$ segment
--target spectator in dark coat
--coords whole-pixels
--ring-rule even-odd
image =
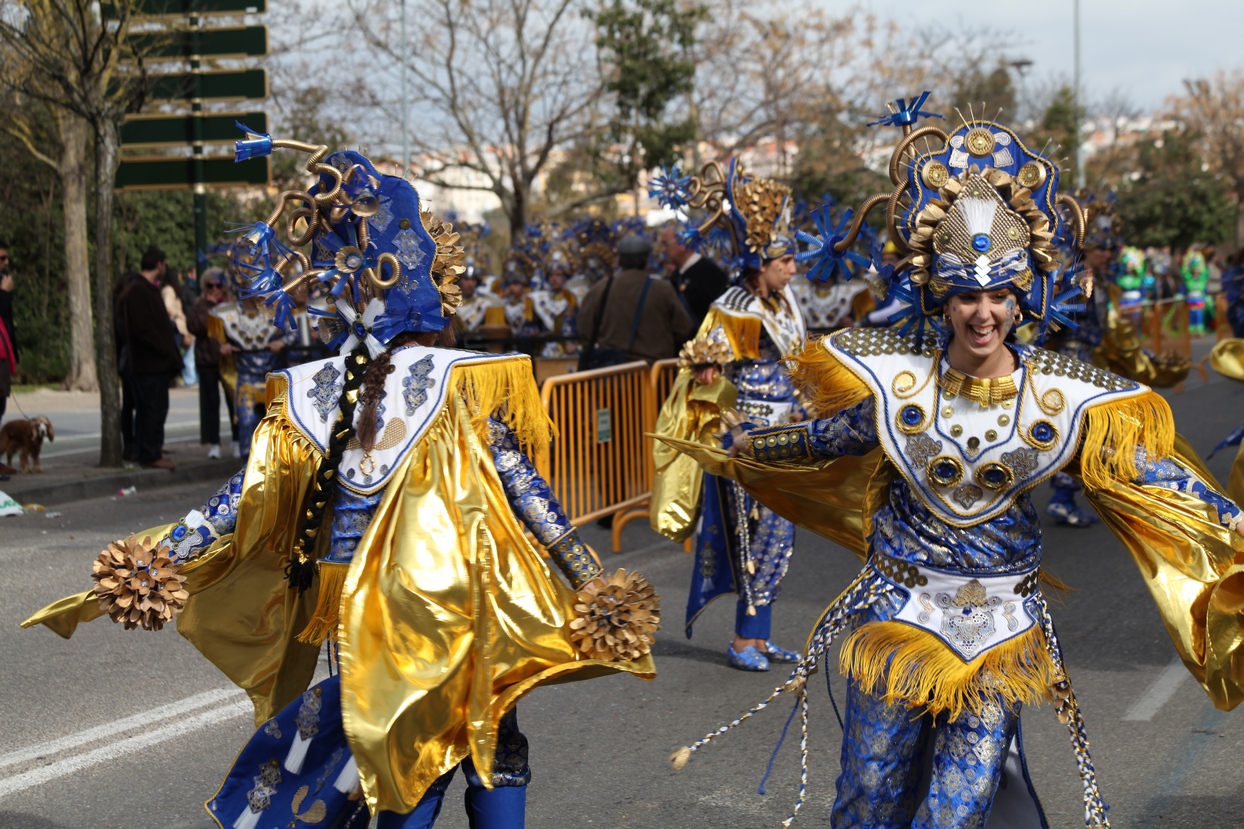
[[[678,241],[676,228],[672,223],[663,228],[660,240],[664,259],[674,267],[669,279],[687,310],[697,330],[703,321],[712,303],[725,292],[729,285],[729,278],[713,261],[681,245]]]
[[[595,338],[597,353],[604,351],[617,353],[620,359],[612,361],[643,360],[649,362],[677,356],[683,344],[695,334],[696,327],[670,284],[664,280],[651,277],[646,270],[651,244],[643,237],[633,234],[622,239],[618,246],[620,272],[613,277],[596,283],[584,298],[578,319],[580,336],[589,343]],[[598,337],[596,328],[598,315],[600,320]]]
[[[217,267],[204,272],[201,281],[202,294],[186,313],[186,326],[194,338],[194,357],[199,380],[200,424],[200,442],[209,446],[208,458],[221,458],[219,408],[221,399],[220,342],[208,334],[208,316],[212,308],[228,300],[225,273]],[[232,425],[233,441],[237,441],[237,423],[234,413],[232,394],[225,393],[224,398]]]
[[[132,380],[136,411],[134,430],[136,459],[144,467],[174,470],[176,465],[162,456],[165,423],[169,406],[169,388],[173,378],[182,371],[182,358],[176,343],[177,333],[165,307],[158,282],[165,269],[166,254],[156,248],[151,248],[142,256],[140,278],[127,280],[119,300],[119,332],[123,334]]]

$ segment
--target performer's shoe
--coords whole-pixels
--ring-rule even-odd
[[[778,647],[771,642],[766,642],[766,646],[765,655],[770,663],[786,663],[791,664],[800,662],[802,658],[801,654]]]
[[[1052,501],[1047,507],[1046,514],[1055,518],[1059,523],[1075,527],[1087,527],[1093,525],[1099,520],[1096,515],[1080,508],[1073,503],[1069,504],[1062,502]]]
[[[770,668],[769,660],[754,646],[749,645],[740,652],[736,652],[731,644],[727,651],[728,664],[732,667],[740,670],[758,672],[767,672]]]

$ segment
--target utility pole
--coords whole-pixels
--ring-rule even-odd
[[[1073,140],[1075,144],[1076,182],[1077,190],[1086,187],[1082,134],[1082,104],[1081,55],[1080,9],[1080,0],[1074,0],[1074,79],[1073,102],[1075,128]]]
[[[402,60],[401,65],[401,121],[402,143],[402,163],[401,174],[404,179],[408,174],[410,164],[409,127],[408,123],[409,111],[407,68],[406,60],[409,53],[407,46],[407,27],[406,0],[400,0],[400,32]]]
[[[195,236],[195,258],[196,282],[207,265],[206,179],[204,163],[203,100],[200,37],[202,18],[192,14],[189,18],[191,52],[189,61],[193,87],[191,102],[192,146],[193,159],[192,176],[193,209]]]

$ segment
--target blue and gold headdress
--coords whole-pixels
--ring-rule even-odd
[[[906,103],[901,99],[890,105],[891,114],[874,123],[899,126],[904,134],[892,153],[888,172],[895,189],[866,199],[849,228],[821,236],[818,247],[802,256],[820,260],[815,268],[837,268],[857,239],[866,213],[885,203],[887,231],[903,256],[890,274],[888,292],[908,306],[893,319],[905,330],[939,329],[943,303],[957,293],[1010,288],[1018,296],[1020,310],[1028,320],[1037,322],[1041,336],[1052,326],[1073,324],[1066,314],[1075,308],[1064,303],[1079,293],[1076,287],[1059,294],[1055,293],[1063,263],[1051,244],[1063,221],[1058,207],[1065,208],[1073,226],[1068,234],[1077,253],[1084,245],[1084,214],[1073,197],[1058,193],[1059,169],[1048,157],[1027,147],[1015,132],[990,120],[967,119],[951,133],[930,125],[915,128],[919,117],[942,117],[920,111],[928,92]]]
[[[722,253],[729,265],[739,269],[763,267],[764,262],[795,253],[795,244],[791,228],[792,201],[790,188],[776,181],[748,176],[740,160],[733,158],[724,166],[716,161],[705,164],[699,176],[686,176],[677,168],[667,168],[650,183],[650,195],[668,209],[697,211],[708,215],[697,222],[690,222],[680,237],[683,244],[696,251],[715,250]]]
[[[461,298],[456,279],[463,270],[463,251],[451,226],[422,209],[416,188],[404,178],[379,173],[369,159],[353,150],[329,153],[327,147],[271,138],[240,126],[249,136],[236,144],[236,160],[271,154],[272,149],[287,148],[310,154],[305,170],[317,180],[309,189],[284,191],[268,219],[242,229],[231,262],[248,282],[243,298],[257,298],[278,327],[293,328],[292,312],[298,298],[318,284],[327,292],[330,304],[319,325],[322,339],[345,355],[363,343],[374,358],[401,332],[435,332],[445,329]],[[278,238],[278,223],[284,218],[287,244]]]

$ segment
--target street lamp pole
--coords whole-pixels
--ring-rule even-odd
[[[1082,135],[1082,100],[1080,14],[1080,0],[1074,0],[1074,69],[1073,112],[1075,126],[1073,140],[1075,144],[1076,184],[1078,189],[1085,188],[1085,170]]]
[[[406,0],[400,1],[401,77],[401,117],[402,147],[401,175],[405,178],[408,173],[410,162],[409,133],[408,121],[409,113],[407,69],[406,61],[409,53],[407,46],[407,29]]]

